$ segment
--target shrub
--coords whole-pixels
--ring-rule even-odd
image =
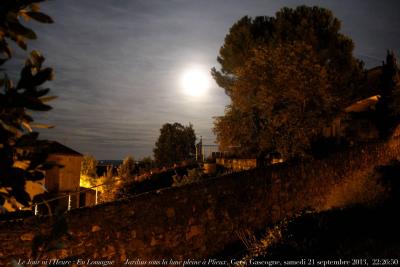
[[[187,175],[185,175],[181,176],[177,174],[173,176],[173,182],[172,186],[180,186],[200,181],[204,176],[202,172],[199,168],[195,168],[191,169],[188,169],[187,172],[188,172]]]

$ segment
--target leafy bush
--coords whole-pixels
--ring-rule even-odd
[[[175,186],[180,186],[200,181],[204,176],[200,168],[194,168],[192,169],[188,169],[187,172],[188,172],[187,175],[180,176],[177,174],[173,176],[173,182],[172,186],[177,187]]]
[[[98,162],[94,156],[90,155],[84,155],[83,159],[81,163],[81,176],[84,176],[89,177],[94,179],[97,178],[97,174],[96,170],[98,163]]]

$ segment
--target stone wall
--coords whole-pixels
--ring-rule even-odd
[[[325,197],[328,193],[330,186],[362,169],[372,170],[374,165],[386,163],[390,159],[399,155],[399,146],[397,142],[383,146],[371,146],[367,152],[362,148],[353,151],[347,158],[334,158],[323,161],[318,161],[287,167],[283,165],[266,170],[253,170],[236,173],[177,188],[170,188],[88,208],[75,209],[68,213],[67,220],[71,237],[64,240],[65,247],[50,253],[44,254],[43,258],[60,258],[75,257],[75,259],[112,259],[118,267],[127,259],[176,259],[201,259],[214,256],[228,245],[238,241],[238,235],[247,230],[253,231],[264,230],[266,226],[307,207],[316,208],[324,206]],[[12,259],[26,259],[30,257],[33,236],[40,230],[44,231],[49,222],[44,220],[37,227],[35,217],[24,221],[0,224],[0,239],[2,243],[0,250],[0,265],[10,263]]]
[[[251,169],[256,168],[257,164],[257,160],[255,159],[237,159],[221,158],[217,158],[216,161],[217,164],[220,165],[224,166],[225,168],[230,169],[234,171],[240,171],[247,170]]]

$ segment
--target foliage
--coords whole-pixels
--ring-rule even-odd
[[[115,200],[115,197],[116,193],[120,188],[121,184],[114,175],[113,172],[113,168],[112,166],[108,166],[104,175],[98,178],[98,184],[101,185],[98,190],[101,192],[100,197],[100,201],[103,202]]]
[[[129,156],[124,159],[122,164],[118,167],[117,171],[118,173],[119,181],[114,181],[113,185],[112,194],[113,196],[117,195],[121,195],[124,196],[128,194],[130,194],[130,190],[134,187],[136,186],[136,180],[135,182],[137,171],[137,167],[134,158],[131,156]]]
[[[189,159],[194,156],[195,150],[195,146],[196,136],[192,125],[184,126],[179,123],[169,124],[171,123],[165,123],[160,130],[160,135],[155,145],[154,152],[154,157],[156,162],[161,166],[170,166],[174,163],[177,163]]]
[[[175,186],[180,186],[196,182],[201,181],[199,180],[203,179],[203,172],[198,168],[194,168],[192,169],[188,169],[187,171],[187,175],[179,176],[181,175],[175,174],[173,177],[173,182],[172,186],[177,187]]]
[[[121,185],[117,190],[117,196],[122,197],[129,195],[135,195],[156,190],[172,186],[172,177],[174,173],[173,169],[165,171],[154,173],[149,176],[143,180],[129,180],[121,184]]]
[[[127,183],[121,184],[117,190],[117,195],[123,197],[127,195],[135,195],[143,193],[157,190],[170,187],[172,186],[174,181],[173,179],[174,175],[181,177],[188,175],[189,170],[194,168],[198,165],[187,165],[187,166],[171,168],[169,169],[165,169],[161,171],[156,171],[142,179],[137,179],[128,181]]]
[[[270,38],[273,30],[273,18],[263,17],[257,17],[253,19],[245,16],[233,25],[225,38],[224,45],[220,48],[217,60],[221,66],[221,71],[216,70],[216,68],[212,68],[212,74],[215,80],[220,87],[224,88],[228,96],[230,95],[231,89],[235,81],[237,68],[238,68],[244,65],[248,59],[252,57],[252,50]]]
[[[258,17],[254,18],[244,17],[234,24],[226,37],[217,59],[221,66],[221,70],[212,69],[213,76],[219,86],[223,88],[232,101],[226,109],[225,116],[216,118],[214,131],[217,135],[218,142],[223,150],[233,150],[237,152],[259,156],[263,154],[266,147],[275,148],[291,154],[299,152],[304,153],[308,146],[309,140],[315,135],[314,130],[361,94],[360,88],[363,80],[362,64],[352,56],[353,44],[349,38],[340,33],[340,22],[330,11],[323,8],[301,6],[294,9],[284,8],[277,12],[275,17]],[[271,84],[275,84],[278,91],[278,85],[282,85],[281,92],[291,104],[299,97],[311,102],[322,96],[327,97],[321,108],[317,104],[313,111],[322,121],[317,125],[308,124],[311,128],[306,129],[293,140],[287,140],[294,143],[300,140],[299,149],[293,149],[293,144],[285,145],[269,138],[266,134],[278,135],[282,133],[266,132],[261,129],[268,125],[273,118],[267,118],[268,113],[259,107],[244,109],[241,102],[249,103],[262,102],[279,104],[277,100],[273,100],[268,93]],[[290,129],[301,122],[290,118],[293,113],[287,113],[294,108],[285,109],[285,101],[280,101],[280,105],[267,107],[274,110],[284,107],[280,114],[284,122],[277,126]],[[300,87],[308,88],[308,82],[314,89],[320,84],[324,84],[323,88],[317,91],[317,97],[309,100],[310,96],[314,97],[311,89],[303,96]],[[262,53],[273,56],[273,66],[261,63]],[[292,85],[300,81],[301,86],[295,86],[295,89],[279,80],[283,78]],[[243,83],[244,74],[251,74],[256,79],[251,83],[250,77]],[[251,67],[252,62],[264,67],[263,71]],[[303,71],[301,63],[306,63],[307,70]],[[305,120],[309,114],[298,115]],[[256,90],[264,91],[263,94],[254,94]],[[330,110],[326,109],[326,105],[330,105]],[[268,121],[259,121],[263,117]],[[288,70],[281,73],[287,66]],[[313,135],[307,135],[311,130]],[[290,52],[291,47],[296,50]],[[299,58],[295,59],[294,54]],[[306,77],[301,76],[306,73]]]
[[[155,164],[154,160],[150,157],[144,157],[144,158],[140,160],[138,164],[139,166],[139,170],[140,174],[146,173],[150,172],[154,167],[155,169]]]
[[[377,124],[382,138],[388,138],[400,122],[400,71],[396,61],[396,58],[393,52],[388,51],[386,59],[386,63],[382,67],[382,73],[380,81],[380,92],[381,97],[377,106]]]
[[[216,140],[219,145],[219,150],[226,152],[231,152],[231,154],[237,155],[241,154],[244,156],[248,156],[245,154],[250,154],[257,153],[258,149],[258,145],[253,139],[249,130],[256,128],[252,119],[251,114],[246,114],[240,111],[239,109],[232,105],[228,105],[225,109],[225,116],[220,116],[215,118],[213,131],[216,136]]]
[[[329,92],[329,88],[326,69],[318,63],[316,54],[310,46],[303,43],[295,43],[290,45],[281,45],[274,47],[269,46],[261,47],[253,51],[253,57],[246,62],[244,66],[237,69],[236,81],[230,92],[231,103],[224,117],[217,119],[215,123],[215,132],[217,136],[217,141],[221,144],[228,144],[233,143],[241,146],[241,151],[250,155],[256,155],[269,151],[275,151],[286,157],[304,156],[309,148],[312,140],[319,134],[319,130],[330,123],[334,98]]]
[[[98,162],[93,155],[84,155],[81,167],[80,185],[87,188],[94,187],[101,193],[99,198],[101,202],[110,201],[115,200],[115,194],[121,185],[121,183],[114,174],[112,166],[107,166],[106,170],[104,174],[100,176],[97,175],[97,166]],[[127,157],[123,162],[118,169],[118,173],[120,178],[127,179],[132,176],[130,169],[134,166],[134,162],[132,157]]]
[[[99,192],[99,202],[103,202],[112,201],[116,199],[116,192],[120,190],[125,184],[118,177],[114,175],[113,168],[112,166],[107,166],[106,170],[104,174],[100,176],[92,177],[85,175],[80,175],[80,186],[87,188],[91,188]]]
[[[53,76],[52,68],[43,68],[44,57],[38,51],[32,51],[21,71],[19,80],[15,85],[8,77],[6,72],[0,82],[0,205],[4,204],[5,200],[15,199],[20,203],[27,206],[31,200],[29,196],[25,191],[25,181],[38,181],[44,177],[43,171],[51,167],[50,163],[46,163],[47,154],[46,142],[38,140],[38,133],[32,131],[34,127],[47,128],[51,127],[47,125],[34,124],[33,119],[29,114],[29,110],[38,111],[47,111],[52,108],[45,103],[55,98],[47,95],[50,89],[41,87],[47,81],[52,80]],[[6,0],[1,3],[0,14],[0,66],[12,57],[12,51],[10,47],[9,40],[16,42],[22,49],[26,50],[26,39],[36,39],[36,33],[20,23],[20,18],[33,19],[40,22],[51,23],[51,18],[40,12],[38,3],[44,1],[36,0],[17,1],[11,0]]]
[[[81,165],[81,175],[83,175],[94,178],[97,178],[97,174],[96,170],[98,162],[94,156],[90,155],[84,155]]]
[[[118,167],[118,176],[123,180],[131,180],[134,178],[136,171],[136,167],[134,159],[132,156],[129,156],[124,159],[122,164]]]
[[[98,185],[99,181],[98,180],[97,171],[96,173],[98,163],[94,156],[90,155],[84,155],[84,156],[81,163],[80,184],[80,186],[88,188]]]
[[[217,59],[221,66],[221,72],[213,68],[212,73],[217,83],[226,90],[229,96],[230,86],[234,85],[238,68],[242,67],[253,54],[253,49],[259,46],[269,45],[273,46],[285,44],[291,44],[294,42],[302,42],[312,47],[318,57],[318,62],[328,70],[329,81],[334,83],[331,89],[339,96],[357,94],[358,87],[354,80],[360,78],[362,70],[362,66],[360,62],[354,58],[352,54],[354,46],[352,40],[339,32],[340,28],[340,21],[333,16],[332,12],[323,8],[315,7],[300,6],[294,9],[288,8],[284,8],[277,12],[275,17],[270,17],[260,16],[253,19],[246,16],[242,18],[232,26],[221,48]],[[342,104],[346,107],[346,102]],[[344,89],[349,92],[343,92]]]
[[[8,60],[12,57],[12,50],[7,40],[13,40],[18,46],[24,50],[28,49],[27,48],[26,40],[28,39],[32,40],[37,38],[36,32],[20,23],[20,18],[23,18],[27,21],[31,19],[43,23],[53,23],[52,18],[40,11],[39,2],[44,2],[47,0],[26,0],[22,1],[8,0],[3,0],[1,4],[0,13],[0,65],[4,64]]]

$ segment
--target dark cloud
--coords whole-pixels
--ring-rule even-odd
[[[398,18],[399,2],[395,0],[391,1],[306,1],[178,0],[130,0],[101,0],[93,1],[69,0],[65,1],[53,1],[43,4],[43,10],[54,18],[56,24],[50,25],[33,24],[39,36],[38,40],[30,43],[30,48],[36,48],[43,52],[47,59],[47,64],[56,68],[56,79],[50,84],[54,94],[60,98],[53,102],[54,109],[47,114],[38,116],[40,120],[55,124],[57,128],[42,132],[42,137],[58,140],[84,153],[90,153],[101,159],[120,159],[129,154],[139,157],[150,155],[162,124],[168,122],[192,123],[198,135],[202,135],[206,143],[213,143],[212,126],[212,117],[222,115],[228,100],[221,89],[214,84],[207,98],[200,101],[190,100],[179,92],[179,76],[185,68],[193,64],[200,65],[207,69],[217,65],[216,56],[231,25],[242,16],[272,15],[283,6],[293,7],[302,4],[323,6],[333,10],[334,14],[342,21],[342,31],[354,40],[356,47],[355,54],[367,63],[369,67],[379,64],[384,58],[387,48],[400,52],[400,22]],[[23,57],[19,55],[17,64],[22,64]]]

